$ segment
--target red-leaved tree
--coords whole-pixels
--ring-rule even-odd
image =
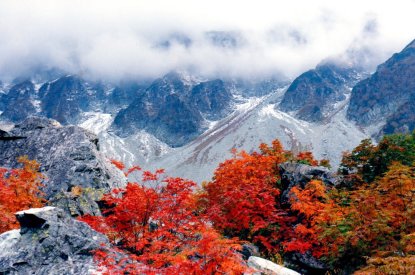
[[[131,274],[215,274],[219,273],[228,274],[239,274],[245,270],[240,255],[234,252],[241,247],[235,239],[225,239],[211,227],[203,215],[197,211],[196,199],[193,193],[194,182],[178,178],[163,178],[163,170],[159,170],[155,173],[142,172],[142,182],[128,183],[126,188],[116,189],[104,196],[103,200],[107,207],[102,217],[86,216],[80,219],[90,224],[96,230],[106,234],[114,245],[130,255],[130,259],[123,264],[108,260],[108,256],[114,258],[109,254],[101,251],[97,254],[101,260],[101,264],[108,274],[127,272]],[[140,170],[136,167],[127,171],[126,174]],[[121,164],[115,163],[121,168]]]
[[[244,151],[238,153],[234,151],[234,157],[220,164],[216,170],[212,181],[204,185],[204,191],[200,196],[200,203],[217,229],[227,236],[238,237],[256,243],[269,252],[276,252],[279,248],[280,232],[288,233],[289,229],[285,227],[286,223],[284,212],[279,208],[278,200],[280,193],[278,182],[279,181],[278,164],[286,160],[286,154],[279,141],[275,140],[270,147],[265,144],[260,145],[261,152],[248,153]]]

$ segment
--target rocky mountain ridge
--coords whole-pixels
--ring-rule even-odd
[[[2,84],[0,96],[0,119],[14,122],[33,114],[52,117],[65,124],[76,124],[91,130],[100,137],[103,151],[110,157],[122,160],[128,165],[138,164],[150,169],[164,167],[178,174],[198,181],[210,179],[214,167],[228,157],[230,148],[254,150],[260,142],[270,142],[276,138],[280,139],[286,148],[312,150],[318,158],[329,158],[335,166],[339,161],[342,150],[352,149],[363,138],[376,137],[384,133],[413,131],[414,127],[414,96],[412,92],[414,41],[379,67],[377,72],[369,76],[358,66],[352,66],[334,59],[329,59],[319,64],[316,68],[301,75],[288,86],[284,79],[272,78],[265,80],[233,79],[206,79],[182,72],[173,72],[146,84],[134,83],[118,86],[84,80],[76,76],[64,76],[43,84],[24,81],[11,86]],[[196,170],[207,171],[202,175],[193,175]]]
[[[295,112],[295,117],[309,122],[321,122],[331,116],[335,110],[336,103],[344,101],[357,81],[364,77],[364,72],[358,70],[349,65],[338,63],[331,61],[327,61],[318,64],[316,68],[308,71],[302,74],[294,80],[288,88],[280,104],[278,105],[279,109],[285,112]]]

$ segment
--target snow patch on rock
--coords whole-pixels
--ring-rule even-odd
[[[249,257],[248,262],[247,261],[249,267],[261,272],[261,274],[278,275],[299,275],[301,274],[293,270],[289,269],[265,259],[258,257],[254,256],[250,256],[252,257]]]
[[[26,210],[19,211],[15,213],[16,215],[31,214],[36,214],[53,210],[56,208],[51,206],[45,206],[47,207],[37,208],[33,208]]]
[[[107,130],[111,124],[113,120],[113,118],[111,114],[102,113],[98,112],[85,112],[82,119],[78,126],[90,131],[97,135]]]

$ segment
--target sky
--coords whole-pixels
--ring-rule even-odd
[[[326,58],[336,58],[348,63],[361,65],[373,71],[377,64],[385,61],[393,52],[398,52],[415,38],[415,0],[376,1],[372,0],[283,0],[238,0],[134,0],[130,1],[116,0],[112,1],[100,0],[0,0],[0,79],[12,78],[42,69],[58,68],[66,72],[92,78],[114,80],[129,78],[137,79],[158,77],[173,70],[185,70],[205,76],[252,77],[266,77],[282,73],[291,78],[313,67]]]

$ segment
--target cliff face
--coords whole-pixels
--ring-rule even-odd
[[[0,136],[0,166],[11,167],[17,167],[17,157],[25,155],[41,164],[41,170],[47,178],[44,183],[44,192],[51,203],[62,207],[73,215],[89,213],[99,213],[99,209],[95,203],[103,193],[124,182],[122,175],[105,159],[99,150],[98,140],[96,136],[77,126],[62,126],[56,121],[44,118],[31,117],[16,126],[9,132],[3,132]],[[74,196],[72,191],[75,186],[81,187],[82,193]]]
[[[333,63],[327,62],[318,65],[315,69],[310,70],[302,74],[294,80],[287,90],[279,106],[282,111],[289,112],[295,112],[295,116],[300,119],[312,122],[318,122],[323,120],[329,116],[334,110],[334,106],[337,102],[342,101],[346,98],[345,94],[349,93],[351,87],[356,83],[360,76],[359,72],[353,68]]]
[[[382,123],[386,124],[382,131],[385,133],[391,133],[398,132],[405,128],[410,131],[413,130],[415,125],[411,119],[414,115],[412,106],[414,101],[415,93],[415,39],[399,53],[395,54],[383,64],[379,65],[376,72],[370,77],[360,82],[353,88],[349,107],[347,113],[347,117],[361,126],[369,126],[373,124]]]
[[[12,121],[20,121],[29,116],[37,112],[35,87],[31,81],[26,80],[22,82],[15,85],[9,90],[7,94],[0,94],[0,100],[4,110],[0,116],[0,118],[5,119]]]
[[[231,111],[233,97],[229,89],[222,80],[216,80],[201,82],[187,79],[182,75],[178,73],[169,73],[163,77],[154,81],[146,90],[143,94],[139,95],[127,108],[122,110],[116,115],[112,127],[118,135],[125,137],[141,130],[145,130],[160,140],[173,147],[181,146],[189,142],[194,139],[206,130],[206,119],[218,120],[228,115]]]

